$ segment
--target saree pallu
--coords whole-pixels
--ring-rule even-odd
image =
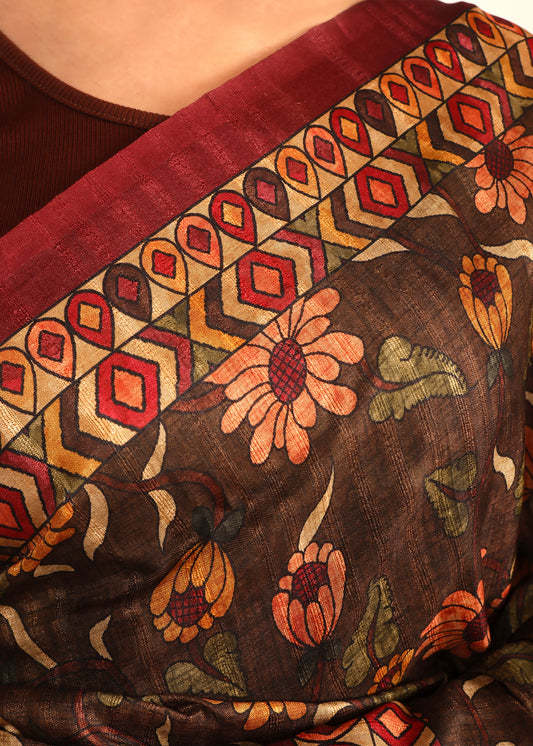
[[[228,744],[402,746],[526,746],[533,739],[533,374],[530,370],[533,266],[533,40],[523,29],[464,3],[445,6],[433,0],[368,0],[308,33],[159,125],[0,239],[2,300],[0,368],[0,745],[68,744],[178,746]]]

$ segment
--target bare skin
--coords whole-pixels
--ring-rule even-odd
[[[85,4],[77,0],[49,0],[37,3],[33,0],[0,0],[0,29],[21,49],[44,69],[72,87],[102,99],[130,107],[169,115],[299,36],[313,26],[327,20],[361,0],[91,0]]]

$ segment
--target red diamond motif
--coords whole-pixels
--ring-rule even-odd
[[[397,218],[405,214],[410,207],[407,193],[401,175],[371,166],[368,166],[360,170],[356,177],[356,183],[361,205],[364,209],[384,217]]]
[[[187,229],[187,244],[192,249],[206,254],[210,252],[211,238],[209,232],[206,230],[190,224]]]
[[[286,161],[286,167],[288,176],[295,181],[303,184],[307,184],[308,182],[307,165],[300,161],[298,161],[291,157],[288,157]]]
[[[24,386],[24,369],[22,366],[5,361],[0,366],[0,388],[6,391],[17,394],[21,394]]]
[[[401,103],[406,104],[409,102],[409,96],[407,87],[399,84],[393,81],[389,86],[389,90],[391,95],[393,99]]]
[[[120,275],[117,279],[116,293],[118,297],[124,300],[135,302],[137,302],[139,297],[139,283],[135,280]]]
[[[456,131],[460,133],[468,136],[483,144],[488,144],[494,137],[491,111],[489,103],[483,100],[475,98],[466,94],[459,92],[450,98],[447,104],[451,120]]]
[[[21,528],[20,524],[15,515],[12,506],[7,502],[0,499],[0,529],[2,527],[11,529],[20,530]]]
[[[60,362],[63,358],[64,346],[65,341],[63,336],[44,330],[39,334],[38,353],[41,357]]]
[[[478,17],[475,20],[476,25],[480,33],[485,36],[490,38],[494,38],[494,32],[492,28],[489,23]]]
[[[238,288],[240,301],[256,307],[273,310],[282,311],[296,299],[296,279],[294,261],[291,259],[270,254],[257,250],[252,250],[239,261],[237,267]]]
[[[414,79],[419,83],[424,86],[429,87],[431,84],[431,76],[429,70],[425,67],[421,65],[412,65],[411,69]]]
[[[275,205],[277,201],[276,198],[276,189],[274,185],[258,178],[255,185],[256,197],[260,200]]]
[[[319,160],[325,161],[329,163],[334,163],[335,161],[334,149],[332,143],[318,136],[314,136],[313,143],[316,156]]]
[[[368,116],[373,119],[383,121],[384,117],[383,109],[380,103],[371,99],[366,99],[365,103]]]
[[[473,51],[474,47],[472,40],[470,37],[463,33],[458,33],[457,40],[462,47],[469,50],[469,51]]]
[[[142,428],[156,417],[159,412],[159,366],[154,362],[123,353],[116,352],[99,364],[97,371],[97,393],[98,413],[102,416],[124,425],[138,429]]]
[[[156,274],[171,278],[175,278],[176,268],[176,257],[171,254],[157,250],[152,252],[152,271]]]

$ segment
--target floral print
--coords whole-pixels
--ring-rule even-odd
[[[418,650],[416,655],[425,649],[424,659],[441,650],[448,650],[452,653],[462,658],[469,658],[473,652],[480,653],[487,649],[490,643],[490,633],[487,623],[487,617],[484,605],[484,594],[483,581],[479,581],[476,596],[464,590],[457,591],[451,594],[444,600],[442,609],[420,635],[425,638]]]
[[[18,558],[8,569],[8,575],[16,576],[23,572],[32,572],[52,550],[54,546],[71,537],[75,532],[74,528],[63,528],[72,517],[74,513],[72,503],[68,502],[60,506],[34,537],[28,543],[19,554]]]
[[[233,702],[233,709],[239,714],[249,713],[243,730],[255,730],[260,728],[267,723],[272,714],[280,715],[285,711],[289,719],[293,721],[301,718],[307,713],[307,706],[304,702],[290,701],[286,702],[274,701],[239,702]]]
[[[466,165],[471,168],[476,168],[475,182],[480,188],[475,197],[475,203],[478,210],[483,213],[489,213],[496,207],[507,208],[511,217],[516,223],[524,224],[526,217],[526,207],[525,202],[533,193],[533,136],[522,137],[526,128],[520,125],[513,127],[500,137],[494,140],[479,154]]]
[[[268,326],[247,345],[236,352],[206,379],[211,382],[225,385],[225,395],[232,403],[223,416],[220,427],[224,433],[231,433],[239,427],[246,417],[254,432],[250,444],[250,456],[253,464],[261,464],[268,458],[273,446],[279,449],[286,448],[291,463],[301,464],[309,455],[309,437],[307,431],[315,425],[317,417],[316,404],[337,415],[348,415],[355,409],[357,398],[355,392],[347,387],[335,383],[340,373],[340,363],[358,364],[364,353],[362,341],[357,336],[341,332],[327,332],[331,322],[327,316],[337,307],[341,296],[332,288],[324,288],[307,299],[301,299]]]
[[[184,554],[180,561],[155,589],[152,595],[150,606],[156,628],[163,631],[163,636],[166,641],[178,640],[186,644],[196,637],[200,628],[210,629],[215,619],[224,616],[232,601],[235,583],[233,571],[228,558],[216,542],[211,541],[197,543]]]
[[[337,623],[342,607],[345,579],[345,562],[341,552],[328,543],[320,547],[313,541],[305,550],[294,553],[288,563],[288,574],[279,581],[279,591],[273,598],[272,609],[275,622],[279,630],[288,641],[300,647],[308,646],[313,647],[318,646],[330,637]]]
[[[493,257],[486,259],[480,254],[476,254],[472,259],[467,256],[463,256],[463,272],[459,273],[462,285],[459,289],[459,294],[466,312],[473,326],[484,341],[491,347],[495,349],[501,349],[507,338],[510,326],[512,307],[512,288],[508,270]]]
[[[387,690],[401,683],[403,679],[406,670],[414,654],[414,650],[410,649],[393,656],[388,665],[381,666],[375,673],[373,685],[369,688],[367,693],[370,695],[380,691]]]

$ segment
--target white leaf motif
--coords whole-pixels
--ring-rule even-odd
[[[159,517],[159,535],[158,533],[160,547],[163,549],[164,542],[167,530],[169,525],[175,517],[176,513],[176,507],[174,499],[166,490],[159,489],[161,490],[154,490],[148,493],[150,497],[154,502],[157,508]]]
[[[142,479],[145,480],[149,479],[157,475],[161,472],[163,461],[166,451],[166,432],[162,423],[160,423],[159,430],[158,439],[153,452],[142,473]]]
[[[309,516],[304,525],[301,532],[298,545],[299,551],[303,552],[313,539],[320,526],[322,521],[329,506],[332,497],[334,478],[334,467],[332,467],[332,473],[326,491],[318,504]]]
[[[85,490],[89,496],[90,504],[90,518],[88,527],[83,542],[83,548],[88,558],[92,560],[97,549],[103,543],[107,529],[109,513],[106,497],[100,489],[91,483],[85,485]]]
[[[503,475],[506,485],[507,490],[509,490],[514,481],[516,470],[514,463],[511,458],[503,456],[499,453],[495,446],[493,454],[493,463],[495,471]]]
[[[103,636],[107,629],[112,615],[108,615],[105,619],[95,624],[91,629],[89,633],[89,638],[92,646],[100,656],[109,660],[113,660],[103,640]]]
[[[39,565],[35,568],[34,575],[36,577],[48,575],[57,572],[73,572],[75,571],[73,567],[69,565]]]
[[[164,723],[156,730],[156,734],[160,742],[161,746],[169,746],[168,736],[170,732],[171,728],[171,723],[168,714]]]
[[[18,613],[14,608],[7,606],[0,606],[0,614],[6,621],[9,625],[16,643],[21,649],[45,668],[52,669],[58,664],[44,652],[32,639],[27,632]]]

